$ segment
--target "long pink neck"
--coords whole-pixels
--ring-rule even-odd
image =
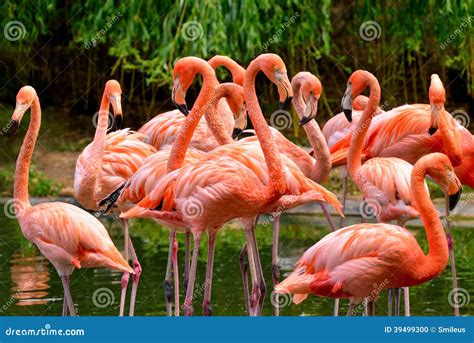
[[[369,99],[366,107],[363,112],[361,117],[354,131],[348,154],[347,165],[348,171],[352,178],[356,183],[358,182],[357,173],[361,166],[361,157],[367,132],[373,117],[376,113],[380,100],[380,87],[376,78],[372,74],[368,74],[370,94]]]
[[[105,146],[109,117],[110,101],[105,91],[101,101],[96,129],[94,139],[91,145],[91,153],[86,166],[84,175],[77,191],[76,189],[76,197],[80,203],[87,207],[95,207],[97,192],[96,193],[99,176],[102,166],[102,162]]]
[[[244,95],[247,106],[248,114],[253,124],[256,134],[261,146],[266,162],[270,178],[266,188],[266,195],[269,202],[278,200],[284,193],[286,189],[286,180],[278,150],[274,142],[272,134],[266,122],[258,102],[255,86],[255,81],[257,73],[262,69],[262,59],[258,59],[251,62],[246,71],[244,79]]]
[[[413,202],[419,213],[425,229],[429,246],[429,250],[424,259],[417,264],[416,269],[416,277],[422,281],[430,279],[440,273],[445,267],[448,261],[448,246],[445,233],[437,211],[435,210],[428,191],[424,183],[426,172],[430,158],[416,164],[412,173],[411,187]]]
[[[319,183],[325,182],[327,179],[331,170],[331,161],[330,152],[325,139],[316,120],[312,120],[304,125],[303,128],[309,140],[314,153],[315,161],[311,167],[311,175],[308,176],[313,180]],[[305,113],[306,107],[301,92],[301,83],[297,82],[293,88],[294,94],[293,103],[298,114],[301,119]]]
[[[38,97],[36,95],[31,107],[31,118],[27,133],[24,139],[17,161],[14,182],[14,202],[24,207],[29,207],[30,206],[28,189],[29,171],[31,160],[33,154],[41,124],[41,109]]]
[[[227,88],[225,84],[220,84],[216,89],[216,91],[210,103],[209,104],[210,108],[206,116],[206,120],[215,138],[220,145],[231,144],[235,142],[232,137],[226,129],[223,122],[221,117],[218,112],[218,105],[223,98],[227,98],[232,95],[228,93],[232,91],[232,89]]]
[[[168,161],[168,172],[175,170],[182,167],[186,153],[191,141],[193,133],[198,125],[200,120],[204,114],[209,112],[210,106],[209,104],[213,96],[214,89],[218,84],[214,71],[207,63],[203,61],[204,64],[200,64],[199,72],[203,78],[203,84],[197,99],[191,111],[188,115],[173,144]],[[217,118],[214,122],[212,117],[207,115],[206,119],[211,130],[217,132],[219,128],[212,127],[218,120]]]

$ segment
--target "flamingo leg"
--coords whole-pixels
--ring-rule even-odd
[[[347,169],[344,169],[343,173],[342,182],[342,201],[341,203],[343,207],[343,213],[345,213],[346,202],[347,194],[347,182],[348,174]],[[341,217],[339,221],[339,228],[341,228],[345,225],[344,224],[345,217]]]
[[[189,277],[188,287],[187,287],[185,300],[184,305],[184,312],[185,316],[192,316],[193,312],[193,308],[192,305],[196,273],[198,260],[199,247],[201,239],[201,232],[196,232],[194,235],[194,242],[192,259]]]
[[[395,301],[395,316],[399,316],[400,314],[400,288],[394,288],[393,290]]]
[[[354,303],[350,303],[347,313],[347,316],[354,316],[355,309],[355,305]]]
[[[252,243],[252,237],[251,233],[252,227],[248,227],[243,231],[245,232],[246,244],[248,254],[248,258],[250,270],[252,287],[252,294],[249,298],[249,316],[256,316],[258,299],[257,294],[258,284],[257,277],[257,273],[255,264],[255,260],[254,251]]]
[[[203,309],[203,314],[206,316],[212,316],[212,311],[211,300],[212,288],[213,270],[215,247],[216,233],[212,230],[208,235],[208,253],[206,269],[205,287],[203,301],[202,305]]]
[[[67,301],[65,297],[63,297],[63,305],[62,316],[68,316],[68,306]]]
[[[76,316],[76,314],[73,301],[72,300],[72,295],[71,297],[69,282],[70,284],[70,275],[61,275],[61,278],[64,290],[64,297],[66,300],[69,310],[70,315],[72,316]]]
[[[320,202],[319,203],[319,204],[323,213],[324,214],[332,232],[336,231],[337,228],[336,227],[329,211],[324,203]]]
[[[409,289],[408,287],[404,287],[403,289],[404,293],[404,312],[405,316],[410,316],[410,302],[409,293]]]
[[[191,234],[190,230],[186,227],[185,238],[185,257],[184,264],[185,262],[184,271],[184,279],[183,286],[185,291],[186,291],[188,283],[189,277],[190,261],[191,241]]]
[[[281,215],[277,214],[274,218],[273,229],[273,235],[272,258],[272,280],[274,288],[279,282],[280,278],[280,273],[278,265],[278,255],[279,235],[280,219]],[[274,311],[274,315],[279,316],[279,293],[273,293],[274,301],[273,300]]]
[[[239,260],[240,268],[242,279],[244,291],[244,296],[247,315],[250,315],[250,298],[248,284],[248,272],[249,264],[247,258],[246,260],[247,248],[247,244],[244,244],[239,255]]]
[[[178,249],[178,244],[176,238],[176,231],[172,229],[173,233],[173,274],[174,284],[175,306],[175,316],[179,316],[180,315],[179,294],[180,294],[179,289],[179,278],[178,263],[177,259]]]
[[[337,297],[334,301],[334,305],[333,316],[339,316],[339,307],[340,299],[338,298]]]
[[[132,277],[132,286],[130,302],[129,316],[134,316],[134,312],[138,287],[139,281],[141,275],[142,269],[141,265],[138,260],[131,238],[129,236],[129,247],[132,258],[133,264],[134,273]]]
[[[172,301],[173,293],[171,285],[172,262],[173,258],[173,249],[175,233],[174,229],[170,229],[169,238],[168,257],[167,261],[167,265],[165,274],[164,289],[165,303],[167,316],[171,316],[172,312]]]
[[[369,316],[375,316],[376,314],[375,301],[370,301],[369,303],[368,301],[368,306]]]
[[[448,251],[450,263],[451,272],[452,272],[453,295],[455,300],[454,303],[454,316],[460,316],[460,311],[458,301],[458,290],[457,275],[455,263],[454,248],[454,242],[452,237],[449,217],[450,215],[448,195],[445,193],[445,201],[446,223],[446,237],[448,244]]]
[[[126,299],[126,294],[130,276],[130,273],[126,272],[124,272],[122,276],[121,283],[121,298],[120,303],[119,316],[124,316],[124,312]],[[122,225],[124,232],[124,246],[125,260],[128,264],[129,258],[129,232],[128,221],[125,219],[120,218],[120,221]]]
[[[257,216],[255,222],[251,231],[251,241],[252,249],[255,261],[256,274],[257,278],[257,298],[258,300],[257,305],[257,309],[256,314],[260,317],[263,306],[263,303],[266,291],[266,287],[265,283],[258,249],[258,245],[256,239],[255,232],[256,224],[258,220]]]
[[[388,305],[387,310],[388,310],[387,314],[388,316],[392,316],[393,300],[393,290],[394,289],[391,288],[387,289],[387,293]]]

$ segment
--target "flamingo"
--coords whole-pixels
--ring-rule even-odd
[[[254,232],[255,217],[261,213],[266,213],[289,206],[296,206],[308,201],[328,201],[339,210],[340,205],[334,195],[304,176],[289,159],[285,158],[285,164],[294,166],[285,168],[259,106],[254,85],[256,75],[261,69],[269,79],[278,86],[281,103],[287,103],[292,93],[291,86],[286,75],[286,68],[282,60],[275,54],[264,54],[256,58],[247,68],[244,79],[244,94],[249,114],[261,143],[261,151],[248,150],[236,143],[222,146],[213,150],[197,163],[185,167],[181,167],[193,131],[203,113],[192,111],[188,117],[190,124],[185,125],[174,143],[168,165],[169,173],[163,177],[152,192],[133,208],[121,216],[128,218],[138,216],[147,216],[167,221],[175,225],[190,227],[194,237],[194,246],[190,274],[184,306],[185,315],[192,315],[192,303],[199,245],[202,233],[207,232],[209,239],[208,257],[203,305],[205,314],[211,314],[210,302],[213,262],[216,234],[223,224],[234,218],[241,218],[248,243],[254,293],[258,309],[263,300],[264,284]],[[184,75],[175,67],[174,73],[175,89],[179,90]],[[183,92],[173,93],[174,101],[179,104],[184,102]],[[267,164],[262,167],[260,163],[252,163],[262,155]]]
[[[147,136],[146,142],[152,145],[159,150],[165,146],[173,143],[189,112],[185,102],[181,104],[174,103],[177,109],[160,114],[156,116],[141,127],[138,132]],[[190,145],[192,147],[205,152],[210,151],[219,145],[213,132],[207,122],[208,118],[207,114],[205,119],[200,121],[193,135]],[[241,131],[240,127],[246,125],[246,117],[242,117],[234,118],[233,113],[223,98],[219,103],[218,107],[218,111],[221,115],[227,132],[230,134],[235,130],[234,136]],[[232,73],[234,82],[241,85],[243,76],[242,71],[237,68],[242,68],[233,60],[225,56],[216,56],[210,59],[208,63],[215,69],[219,66],[226,66]],[[215,87],[218,82],[215,75],[210,74],[203,82],[211,84]],[[190,83],[180,83],[181,90],[184,95],[192,83],[192,78]],[[192,65],[188,65],[188,71],[193,74]],[[234,124],[234,120],[239,121]]]
[[[143,142],[145,136],[127,129],[119,130],[107,134],[109,115],[108,111],[111,103],[114,113],[116,125],[122,123],[121,90],[120,84],[115,80],[108,80],[105,86],[100,107],[94,140],[81,152],[76,163],[74,182],[74,193],[76,198],[85,209],[96,211],[103,211],[99,202],[133,175],[142,164],[146,158],[155,152],[155,148]],[[129,252],[133,260],[134,273],[133,278],[129,314],[133,317],[137,290],[142,268],[139,262],[129,234],[128,221],[120,220],[124,230],[124,243],[125,257],[128,262]],[[123,317],[127,287],[130,275],[127,271],[122,278],[122,290],[119,314]],[[122,206],[114,209],[115,214],[127,209]]]
[[[167,165],[171,152],[171,146],[167,146],[145,159],[143,164],[127,182],[119,188],[120,194],[110,206],[113,205],[129,203],[136,204],[152,191],[154,186],[167,172]],[[224,97],[237,118],[244,117],[245,109],[242,88],[236,84],[230,83],[224,83],[218,85],[215,89],[215,94],[207,93],[215,97],[209,100],[212,106],[207,105],[205,110],[209,117],[217,116],[217,105]],[[170,233],[170,246],[165,284],[165,298],[168,316],[171,314],[171,263],[173,267],[175,294],[175,315],[179,315],[179,288],[176,256],[175,252],[177,248],[175,240],[175,231],[183,228],[179,226],[173,225],[163,221],[157,220],[160,224],[171,228]],[[191,147],[186,153],[183,163],[184,166],[195,163],[206,155],[206,153],[197,149]],[[223,125],[218,128],[210,126],[219,144],[228,144],[233,143],[233,139],[225,130]],[[186,57],[177,62],[175,66],[178,70],[185,64],[188,65],[192,63]],[[185,285],[186,287],[189,266],[188,248],[185,260]],[[201,105],[195,105],[192,109],[199,109]],[[190,122],[187,118],[184,125]],[[109,198],[115,198],[110,195]],[[214,133],[215,130],[219,131]]]
[[[414,204],[419,211],[426,233],[429,246],[428,254],[425,254],[413,235],[403,227],[383,223],[371,224],[365,223],[349,226],[329,234],[306,251],[297,263],[294,271],[280,284],[275,288],[277,292],[294,294],[293,302],[297,304],[307,298],[308,294],[332,298],[350,298],[350,305],[348,315],[353,313],[356,305],[365,298],[369,300],[370,315],[375,315],[375,302],[379,294],[383,289],[415,286],[431,280],[443,271],[448,261],[448,245],[440,219],[431,201],[429,193],[424,181],[426,174],[434,179],[449,196],[451,210],[455,207],[460,197],[461,185],[447,156],[440,153],[433,153],[423,157],[416,163],[411,175],[411,190]]]
[[[39,99],[33,87],[24,85],[19,91],[16,100],[16,106],[10,124],[12,135],[16,132],[24,114],[31,106],[31,120],[19,154],[15,175],[14,188],[14,209],[23,235],[31,242],[36,245],[42,254],[53,264],[61,279],[64,290],[64,297],[63,316],[76,314],[70,290],[70,283],[71,275],[75,268],[85,268],[104,267],[121,271],[125,273],[133,273],[133,270],[114,245],[105,228],[96,217],[73,205],[61,202],[44,203],[33,206],[29,203],[28,183],[30,163],[41,124],[41,111]]]

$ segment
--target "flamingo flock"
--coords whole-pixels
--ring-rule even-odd
[[[178,109],[157,115],[136,131],[120,128],[123,119],[120,84],[112,79],[105,84],[93,140],[81,153],[76,163],[74,194],[81,207],[59,202],[51,202],[32,206],[29,201],[28,184],[29,167],[41,124],[41,107],[35,89],[29,85],[20,89],[10,124],[10,134],[16,132],[25,113],[31,108],[31,120],[17,160],[13,196],[15,212],[22,232],[56,268],[64,288],[63,316],[76,316],[76,310],[69,287],[72,273],[76,268],[109,268],[123,272],[119,316],[125,315],[130,277],[132,281],[128,314],[134,316],[142,269],[129,233],[129,221],[135,218],[145,218],[169,229],[169,248],[164,287],[167,316],[192,315],[200,245],[203,234],[208,236],[206,268],[202,308],[204,316],[211,316],[214,255],[218,234],[225,224],[234,219],[240,223],[245,239],[241,254],[241,267],[246,309],[249,316],[261,316],[267,290],[255,230],[260,215],[271,214],[273,218],[272,281],[275,297],[283,293],[291,294],[296,305],[311,295],[336,299],[334,314],[338,313],[340,299],[349,298],[348,316],[354,314],[355,306],[364,301],[369,315],[375,315],[375,303],[381,291],[389,290],[389,314],[395,296],[395,315],[399,315],[399,295],[403,288],[405,315],[410,315],[409,288],[436,278],[451,261],[453,284],[457,289],[452,236],[444,228],[431,200],[425,178],[430,177],[445,193],[449,210],[453,209],[460,198],[462,184],[474,187],[470,170],[474,164],[473,136],[445,110],[445,92],[440,78],[434,74],[431,78],[428,104],[404,105],[385,112],[380,108],[381,90],[377,78],[368,71],[357,70],[350,76],[341,102],[343,111],[331,118],[321,130],[316,121],[318,102],[323,90],[320,80],[308,71],[299,72],[290,81],[284,61],[276,54],[261,54],[244,68],[227,56],[215,56],[208,61],[195,57],[178,59],[173,70],[172,102]],[[281,212],[313,201],[319,204],[328,221],[329,233],[306,251],[298,261],[293,272],[281,282],[278,264],[279,224]],[[279,131],[267,124],[257,96],[255,81],[260,72],[276,86],[281,110],[286,111],[292,102],[312,149],[311,153],[293,143]],[[377,202],[379,209],[376,214],[377,223],[362,223],[343,228],[347,176],[351,178],[362,194],[364,202]],[[120,219],[124,232],[124,256],[115,246],[103,224],[86,210],[107,213]],[[421,248],[416,239],[403,225],[416,217],[422,220],[429,246],[427,255]],[[338,167],[344,168],[343,194],[339,198],[325,187],[331,170]],[[186,103],[186,93],[199,74],[202,78],[201,90],[191,110]],[[179,275],[177,234],[185,234],[184,281]],[[219,83],[214,69],[223,66],[231,72],[233,82]],[[342,217],[337,227],[334,223],[327,205]],[[117,130],[108,130],[110,106]],[[182,284],[185,296],[182,307],[179,288]],[[249,118],[254,130],[245,130]],[[243,130],[251,136],[238,139]],[[361,95],[368,88],[370,96]],[[280,314],[275,304],[275,316]]]

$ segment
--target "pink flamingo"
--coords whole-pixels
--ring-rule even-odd
[[[185,102],[179,104],[174,103],[178,110],[169,111],[156,116],[141,127],[138,131],[148,137],[146,142],[152,145],[159,150],[165,146],[173,143],[189,112]],[[205,152],[210,151],[219,145],[213,132],[207,123],[208,117],[206,114],[205,119],[200,121],[192,137],[190,145],[192,147]],[[225,56],[216,56],[210,59],[208,63],[215,69],[219,66],[225,66],[232,72],[234,83],[241,84],[243,77],[242,69],[235,61]],[[226,131],[230,135],[235,128],[247,124],[244,122],[234,123],[234,116],[228,105],[224,99],[219,102],[218,111],[222,117]],[[190,83],[181,82],[179,91],[185,95],[187,90],[191,86],[193,78]],[[204,82],[216,86],[218,83],[216,76],[209,74],[207,78]],[[190,73],[195,73],[192,68],[188,68]],[[242,120],[246,117],[239,117],[238,119]],[[237,129],[236,134],[240,131]]]
[[[75,268],[105,267],[121,271],[125,273],[133,273],[133,269],[129,266],[114,245],[104,226],[93,216],[80,208],[66,203],[59,202],[43,203],[32,207],[29,201],[28,182],[30,161],[33,154],[41,123],[41,110],[38,97],[33,87],[25,86],[20,89],[16,99],[16,107],[11,120],[11,133],[15,133],[25,112],[31,107],[31,120],[18,157],[14,186],[14,198],[15,212],[22,232],[26,239],[34,243],[45,257],[53,264],[61,278],[64,290],[64,298],[63,315],[67,315],[68,311],[72,316],[76,314],[69,287],[71,274]]]
[[[144,215],[167,221],[175,225],[190,227],[194,237],[194,246],[190,274],[185,303],[185,315],[192,315],[192,302],[199,244],[202,233],[207,232],[209,236],[208,260],[206,272],[206,286],[203,304],[206,314],[210,314],[210,298],[212,283],[212,272],[216,233],[228,220],[235,218],[243,218],[244,230],[250,249],[249,254],[254,292],[256,296],[255,302],[260,304],[263,299],[258,293],[264,291],[264,284],[254,232],[255,217],[261,213],[267,213],[279,208],[298,205],[307,201],[327,201],[339,205],[335,196],[304,176],[296,166],[290,170],[284,168],[268,127],[256,99],[254,82],[257,73],[262,70],[273,83],[278,84],[281,103],[289,103],[286,99],[292,95],[291,86],[287,78],[285,65],[277,55],[265,54],[258,57],[249,65],[244,78],[245,96],[250,116],[262,145],[260,152],[266,161],[268,172],[262,169],[260,164],[253,163],[253,157],[246,157],[253,151],[248,152],[236,143],[223,146],[212,151],[197,163],[180,169],[192,132],[202,113],[191,112],[188,118],[190,125],[184,126],[174,144],[168,166],[170,172],[156,185],[155,189],[134,208],[122,215],[126,218]],[[182,93],[173,93],[176,103],[184,103],[184,97]],[[175,82],[181,82],[183,77],[175,68],[174,73]],[[290,160],[286,159],[286,164],[292,164]]]
[[[122,123],[121,90],[120,85],[116,80],[108,80],[105,86],[100,107],[94,140],[81,152],[76,163],[74,186],[75,197],[85,209],[103,212],[100,201],[123,183],[134,174],[143,163],[145,159],[156,151],[153,147],[143,142],[144,136],[128,129],[120,130],[107,134],[109,118],[109,108],[111,103],[117,124]],[[128,221],[121,220],[124,230],[124,247],[126,260],[128,260],[129,252],[133,260],[134,271],[129,314],[133,316],[139,280],[141,273],[141,267],[131,240],[129,236]],[[124,314],[125,299],[129,278],[129,273],[125,272],[122,278],[122,289],[120,307],[120,316]],[[114,213],[119,213],[129,207],[114,208]]]
[[[460,197],[461,185],[448,158],[444,154],[436,153],[422,157],[416,164],[411,175],[411,189],[414,205],[418,209],[425,228],[429,246],[429,253],[425,254],[413,235],[403,227],[387,224],[359,224],[347,227],[329,234],[305,252],[298,262],[295,269],[275,290],[280,293],[292,293],[294,303],[300,303],[310,294],[332,298],[350,298],[349,315],[353,314],[356,305],[365,298],[369,301],[370,314],[375,316],[375,301],[382,290],[388,288],[410,287],[421,284],[434,278],[443,271],[448,261],[448,246],[441,222],[430,198],[424,179],[426,175],[432,177],[449,196],[451,209],[453,209]]]
[[[142,165],[132,177],[123,185],[119,189],[120,193],[119,197],[115,199],[117,204],[130,203],[138,203],[152,191],[155,185],[167,172],[167,166],[171,151],[171,146],[167,146],[147,158]],[[217,85],[214,93],[206,93],[214,97],[208,100],[209,104],[205,110],[208,116],[211,118],[218,116],[217,109],[218,104],[222,98],[225,98],[237,119],[236,123],[240,122],[240,117],[245,116],[245,109],[242,88],[234,84],[226,83]],[[175,292],[175,314],[179,316],[179,288],[176,255],[177,244],[175,238],[176,231],[184,227],[168,224],[170,223],[158,220],[156,221],[162,225],[171,228],[170,233],[170,246],[166,276],[165,285],[165,297],[168,315],[171,315],[171,263],[173,266],[174,284]],[[211,124],[211,128],[219,144],[228,144],[233,143],[233,139],[225,130],[224,126],[215,127]],[[206,155],[206,153],[191,147],[186,153],[183,163],[184,166],[195,163]],[[185,266],[185,287],[187,283],[187,277],[189,273],[189,249],[186,249]],[[176,63],[175,69],[180,69],[182,65],[188,65],[192,63],[188,58],[184,58]],[[192,110],[199,109],[201,105],[195,105]],[[189,118],[187,118],[184,124],[189,123]],[[190,231],[186,229],[186,234]]]

